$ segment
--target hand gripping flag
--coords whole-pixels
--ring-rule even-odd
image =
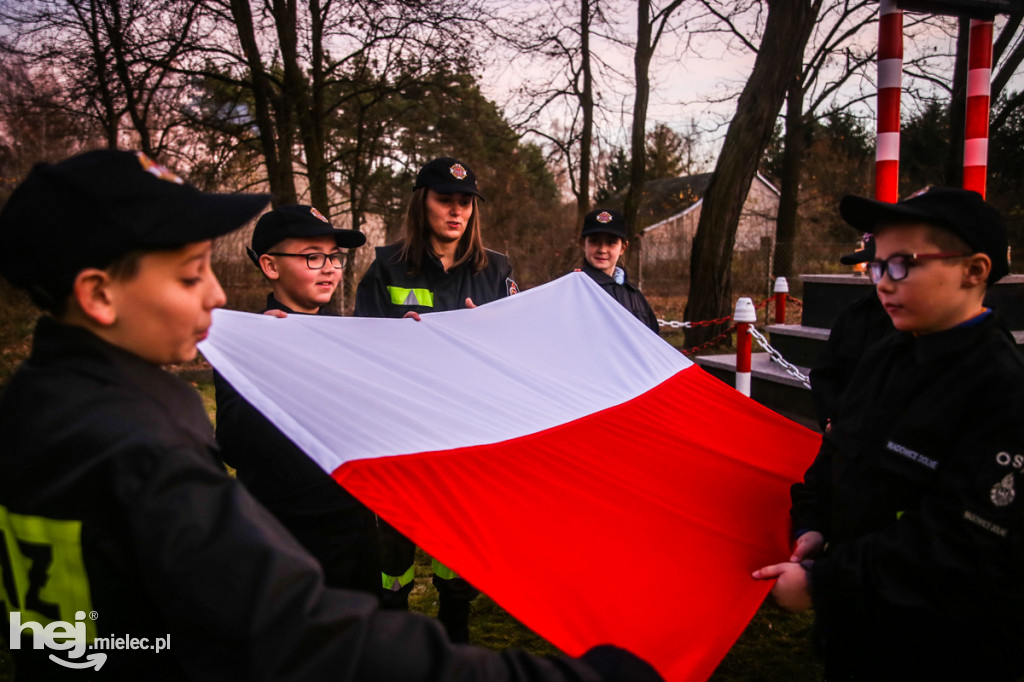
[[[801,477],[818,446],[818,436],[748,399],[699,368],[649,330],[582,273],[574,273],[548,284],[478,308],[424,315],[422,321],[294,316],[284,319],[219,310],[202,353],[242,395],[343,486],[408,537],[494,599],[519,620],[572,656],[600,643],[618,644],[650,661],[669,681],[708,677],[753,615],[771,585],[750,579],[751,570],[789,557],[788,485]]]

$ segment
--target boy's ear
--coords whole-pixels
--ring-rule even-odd
[[[95,268],[88,268],[79,272],[73,283],[72,295],[79,308],[89,319],[102,326],[111,326],[117,319],[117,314],[115,302],[110,286],[112,279],[106,271]]]
[[[264,254],[259,257],[259,266],[265,277],[270,280],[279,280],[280,274],[276,266],[276,262],[273,257]]]
[[[970,286],[977,286],[986,282],[991,272],[992,265],[990,257],[986,254],[982,253],[975,253],[968,257],[964,280],[964,284]]]

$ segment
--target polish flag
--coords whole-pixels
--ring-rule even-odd
[[[772,585],[750,579],[751,570],[789,557],[789,485],[803,476],[821,438],[745,397],[697,367],[618,304],[583,273],[572,273],[556,281],[478,308],[424,315],[421,321],[293,315],[285,319],[219,310],[202,352],[218,371],[250,402],[338,482],[396,528],[492,598],[517,619],[572,656],[604,642],[624,647],[652,663],[667,680],[707,678],[740,634]]]

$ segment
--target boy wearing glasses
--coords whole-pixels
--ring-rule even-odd
[[[373,531],[375,519],[370,511],[335,482],[224,380],[215,372],[217,416],[216,436],[225,462],[236,469],[237,477],[321,564],[327,586],[376,592],[380,585]],[[326,306],[338,285],[346,258],[342,249],[363,246],[366,236],[359,231],[336,228],[312,206],[292,205],[279,207],[261,216],[254,230],[248,255],[271,284],[264,313],[287,314],[334,315]]]
[[[960,679],[1017,680],[1024,672],[1024,393],[1024,363],[1009,332],[983,302],[987,287],[1008,273],[1006,232],[999,214],[975,192],[950,188],[934,188],[895,204],[847,196],[840,205],[841,216],[858,230],[875,234],[876,256],[867,266],[881,302],[897,331],[869,348],[837,404],[817,458],[792,491],[792,516],[796,542],[790,561],[756,570],[755,579],[778,579],[772,592],[779,605],[796,612],[814,605],[828,679]]]

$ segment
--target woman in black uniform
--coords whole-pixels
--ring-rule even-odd
[[[505,255],[483,248],[478,203],[484,199],[477,188],[475,176],[468,166],[453,158],[438,158],[426,164],[418,174],[405,219],[405,237],[397,243],[376,248],[376,258],[357,287],[355,316],[398,318],[478,306],[518,292],[517,286],[511,276],[511,268]],[[414,584],[414,544],[382,521],[381,532],[383,587],[382,603],[385,607],[408,609],[408,595]],[[439,594],[439,618],[453,642],[467,642],[469,605],[477,594],[475,588],[437,560],[433,560],[434,582]]]

